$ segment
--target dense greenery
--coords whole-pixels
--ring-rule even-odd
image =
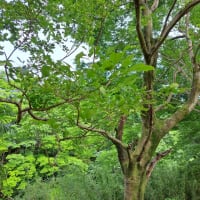
[[[4,166],[1,171],[1,190],[5,196],[12,196],[16,199],[72,199],[76,200],[81,199],[89,199],[94,200],[98,199],[113,200],[122,199],[123,193],[123,181],[121,175],[120,168],[117,162],[115,149],[111,148],[109,143],[104,142],[97,146],[97,138],[93,137],[85,139],[84,142],[67,140],[65,144],[64,156],[60,157],[63,151],[58,152],[54,152],[56,148],[55,138],[52,134],[48,125],[35,123],[30,126],[30,121],[21,127],[12,129],[4,135],[4,142],[1,143],[1,148],[10,147],[10,151],[7,157],[8,162]],[[145,199],[149,200],[158,199],[192,199],[196,200],[199,196],[200,181],[199,141],[200,137],[198,123],[199,116],[196,112],[190,117],[184,120],[177,129],[171,132],[170,136],[166,137],[159,148],[163,149],[173,147],[173,151],[166,159],[161,161],[156,167],[148,185]],[[53,162],[57,162],[53,169],[50,154],[53,154]],[[42,138],[40,148],[35,144]],[[196,136],[191,143],[191,136],[194,132]],[[193,128],[187,128],[189,124],[193,124]],[[6,179],[6,174],[10,174],[10,177]],[[76,156],[80,154],[80,150],[82,153],[81,157]],[[139,129],[135,126],[135,130]],[[98,153],[95,149],[99,149]]]
[[[198,200],[200,193],[200,153],[199,110],[200,80],[200,31],[199,20],[200,0],[176,0],[172,1],[146,0],[123,1],[119,0],[43,0],[0,0],[0,135],[0,199],[92,199],[119,200],[124,196],[124,200],[163,199],[168,200],[191,199]]]

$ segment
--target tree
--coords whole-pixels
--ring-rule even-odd
[[[199,23],[197,17],[200,0],[167,2],[158,0],[150,1],[139,0],[129,1],[107,1],[101,0],[75,1],[71,0],[65,1],[56,1],[38,2],[16,0],[10,2],[2,1],[1,18],[2,18],[1,27],[2,34],[1,41],[10,41],[15,48],[9,55],[5,54],[3,62],[5,71],[5,78],[12,90],[19,92],[14,98],[0,97],[1,102],[15,105],[17,109],[17,118],[15,123],[20,123],[24,114],[29,113],[31,117],[37,120],[48,121],[48,117],[51,110],[59,106],[66,109],[70,115],[66,114],[66,120],[70,118],[71,123],[86,131],[98,133],[112,142],[116,147],[120,164],[124,177],[125,187],[124,200],[143,200],[145,188],[154,166],[160,159],[168,154],[171,150],[155,153],[157,147],[164,136],[195,108],[199,101],[200,87],[199,40]],[[90,47],[89,55],[94,59],[89,63],[84,61],[85,52],[78,53],[75,60],[76,67],[74,71],[64,59],[83,43]],[[26,62],[20,57],[23,67],[14,65],[10,59],[17,49],[30,53]],[[52,59],[52,55],[58,46],[54,45],[58,43],[66,53],[64,57],[56,61]],[[131,132],[134,121],[139,121],[141,125],[141,131],[138,135]],[[69,36],[74,43],[71,49],[67,48],[66,43]]]

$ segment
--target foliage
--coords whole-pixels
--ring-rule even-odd
[[[198,172],[199,170],[199,166],[193,166],[191,169],[191,165],[188,169],[188,165],[185,165],[181,166],[176,162],[172,160],[164,161],[158,164],[157,168],[154,171],[147,187],[146,195],[145,199],[148,200],[158,199],[173,200],[185,199],[187,200],[191,199],[193,200],[197,200],[199,196],[199,177],[197,177],[193,174],[193,170],[198,168]]]
[[[8,162],[4,167],[4,172],[6,173],[6,177],[9,177],[4,180],[3,179],[2,193],[6,196],[11,196],[13,192],[13,188],[17,188],[15,189],[20,190],[26,189],[25,188],[27,184],[27,181],[32,179],[36,172],[35,165],[33,164],[35,160],[35,159],[32,154],[25,156],[24,156],[20,154],[13,154],[9,155],[5,158],[9,161]]]
[[[91,164],[87,173],[82,171],[79,167],[71,166],[67,167],[66,171],[61,171],[58,176],[50,179],[46,181],[38,181],[34,183],[28,185],[28,186],[24,192],[24,195],[15,199],[25,199],[23,200],[30,199],[61,199],[59,200],[70,199],[75,200],[79,199],[98,200],[102,199],[107,200],[119,200],[122,198],[123,182],[120,175],[121,174],[119,166],[117,166],[117,160],[109,162],[110,166],[107,166],[110,156],[114,154],[107,151],[103,151],[102,154],[98,155],[96,161],[98,165]],[[105,156],[107,159],[107,161],[104,160]],[[110,167],[112,162],[112,168]],[[114,167],[115,165],[115,169],[111,169]]]
[[[89,172],[91,159],[96,160],[97,167],[100,160],[115,171],[115,161],[106,158],[114,156],[111,143],[116,147],[118,158],[125,182],[125,200],[143,199],[146,184],[156,163],[171,151],[165,149],[172,146],[180,154],[171,153],[173,157],[185,166],[195,162],[195,167],[190,172],[198,177],[198,161],[199,155],[198,148],[199,134],[197,129],[195,134],[189,130],[183,131],[182,125],[177,126],[199,103],[200,88],[199,53],[199,36],[200,31],[198,22],[199,0],[187,1],[135,1],[117,0],[113,1],[99,0],[76,1],[72,0],[62,1],[0,0],[1,5],[0,12],[0,65],[4,68],[0,74],[0,126],[2,147],[0,149],[1,157],[2,195],[9,197],[16,194],[20,189],[24,189],[30,179],[36,179],[38,175],[43,179],[55,176],[62,170],[67,169],[71,165],[78,166],[82,172]],[[194,151],[190,154],[191,146],[185,146],[186,150],[181,147],[189,141],[189,133],[193,136],[192,147]],[[83,176],[85,181],[93,183],[97,174],[91,178]],[[73,64],[66,59],[76,51]],[[104,187],[108,182],[105,177],[98,177]],[[11,46],[12,50],[8,50],[4,47],[6,43]],[[75,176],[73,181],[80,182],[79,176]],[[99,167],[100,171],[107,171],[105,166]],[[108,139],[108,141],[93,135],[95,134]],[[172,198],[177,198],[172,189]],[[72,188],[78,196],[77,188]],[[82,191],[81,195],[90,195]],[[60,52],[62,57],[56,57]],[[197,127],[197,123],[190,123]],[[69,179],[70,173],[65,176]]]
[[[76,154],[75,148],[75,144],[71,141],[58,141],[56,135],[51,134],[52,128],[47,124],[42,124],[38,127],[37,125],[32,125],[30,126],[28,121],[27,126],[24,123],[24,127],[19,127],[13,128],[8,132],[3,134],[3,137],[1,137],[1,154],[3,166],[2,164],[1,169],[1,183],[2,187],[1,192],[3,196],[8,197],[15,195],[19,192],[24,190],[29,181],[35,179],[39,176],[45,179],[54,175],[67,166],[72,165],[78,166],[82,170],[86,170],[88,167],[87,163],[80,159],[80,157],[74,157]],[[27,136],[24,138],[25,134]],[[84,151],[81,153],[84,154]]]
[[[65,172],[61,172],[62,175],[47,181],[37,181],[28,185],[26,189],[24,194],[15,199],[30,199],[30,197],[33,199],[60,199],[60,200],[68,198],[77,200],[78,199],[99,200],[97,199],[112,200],[118,200],[122,199],[122,191],[123,187],[121,178],[119,170],[112,171],[111,168],[108,168],[105,162],[101,162],[100,165],[96,164],[92,166],[92,171],[90,169],[88,173],[84,173],[76,168],[70,168]],[[198,191],[199,186],[198,181],[195,177],[189,175],[191,168],[187,170],[187,166],[180,166],[172,160],[170,161],[166,161],[160,162],[154,171],[151,179],[147,187],[147,191],[145,196],[145,200],[161,199],[166,200],[171,200],[190,199],[194,200],[198,199],[199,192]],[[188,180],[188,174],[190,177]]]

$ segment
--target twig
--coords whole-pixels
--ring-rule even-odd
[[[169,39],[172,40],[172,41],[178,39],[187,37],[186,36],[184,33],[183,35],[179,35],[171,38]]]
[[[84,40],[84,36],[78,44],[75,43],[75,41],[73,45],[72,45],[70,50],[69,51],[63,58],[59,59],[60,62],[61,60],[61,62],[65,59],[73,54],[80,46],[83,42]]]
[[[171,14],[171,13],[174,8],[177,1],[178,0],[174,0],[174,1],[169,11],[165,20],[161,34],[162,34],[165,29],[167,25],[167,23]]]

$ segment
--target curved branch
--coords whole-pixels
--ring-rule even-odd
[[[111,141],[113,144],[118,145],[119,145],[125,149],[127,149],[128,146],[120,141],[120,140],[112,136],[106,131],[102,129],[100,129],[93,127],[89,127],[79,123],[78,121],[77,125],[78,127],[84,130],[85,130],[98,133]]]
[[[183,104],[182,108],[179,109],[170,117],[165,120],[164,119],[163,132],[163,136],[171,129],[188,114],[193,110],[198,103],[199,99],[200,91],[200,63],[197,63],[197,60],[194,59],[194,54],[192,41],[189,35],[189,14],[186,18],[186,33],[188,45],[188,51],[189,57],[193,66],[193,78],[190,92],[188,101],[184,104]]]
[[[169,154],[172,150],[173,149],[169,149],[163,152],[157,153],[155,157],[148,165],[146,171],[146,175],[148,179],[150,177],[153,170],[158,161]]]
[[[118,139],[112,136],[106,131],[102,129],[100,129],[93,127],[84,125],[80,123],[80,110],[78,106],[77,109],[77,116],[76,125],[81,129],[89,131],[98,133],[104,137],[108,139],[114,144],[123,148],[123,149],[127,149],[128,146]]]
[[[28,110],[29,115],[34,119],[36,120],[43,121],[48,121],[48,119],[47,118],[43,118],[39,117],[34,114],[33,113],[31,110]]]
[[[172,30],[179,20],[185,15],[195,6],[200,3],[200,0],[193,0],[193,1],[188,3],[183,9],[178,12],[169,24],[164,27],[159,38],[159,39],[152,50],[152,54],[154,54],[159,48],[163,43],[171,30]]]
[[[26,112],[30,110],[35,111],[48,111],[59,106],[63,105],[67,103],[71,103],[73,102],[82,100],[84,97],[79,97],[81,98],[74,98],[73,100],[73,98],[62,100],[64,101],[59,102],[47,107],[41,108],[34,108],[32,107],[30,101],[29,103],[29,107],[23,109],[22,112]]]
[[[16,101],[11,100],[2,98],[0,98],[0,102],[5,103],[12,104],[16,106],[18,111],[17,112],[17,117],[15,123],[17,124],[21,121],[22,117],[22,113],[21,104]]]
[[[173,96],[173,93],[170,93],[167,98],[165,102],[164,103],[159,105],[155,108],[155,112],[157,112],[163,109],[164,107],[165,109],[165,106],[169,103],[170,103],[171,100]]]
[[[154,1],[151,7],[151,11],[153,12],[157,9],[159,4],[159,0],[154,0]]]

